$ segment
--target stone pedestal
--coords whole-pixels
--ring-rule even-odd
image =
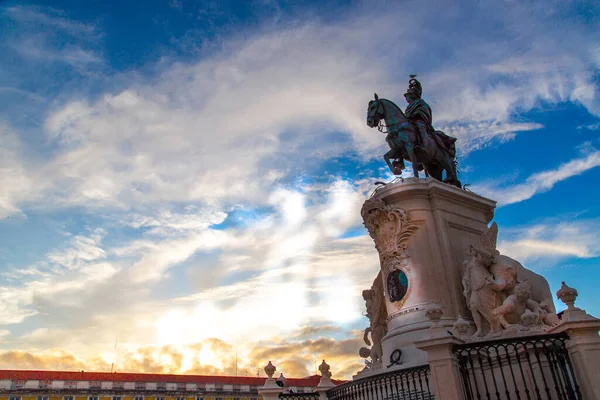
[[[388,332],[382,341],[384,367],[389,363],[391,353],[396,349],[402,350],[402,368],[427,363],[426,353],[416,348],[414,342],[428,338],[429,321],[425,310],[434,303],[442,307],[443,315],[439,325],[450,330],[460,315],[469,321],[470,313],[466,306],[461,282],[463,263],[467,246],[478,242],[493,217],[496,202],[465,190],[442,183],[431,178],[421,179],[409,178],[400,183],[388,185],[382,188],[370,199],[366,201],[361,212],[366,226],[375,242],[380,258],[384,291],[388,317]]]
[[[276,384],[276,380],[271,377],[265,381],[265,385],[258,390],[259,395],[265,400],[279,400],[279,394],[283,393],[284,389]]]
[[[600,337],[598,333],[600,329],[600,320],[588,314],[584,310],[574,307],[572,300],[568,308],[564,313],[561,323],[550,332],[553,333],[567,332],[569,339],[567,342],[567,346],[573,367],[580,389],[582,395],[584,399],[600,399]]]
[[[463,391],[456,359],[452,351],[453,345],[464,343],[462,340],[449,336],[438,336],[439,332],[436,331],[430,338],[415,343],[416,347],[427,353],[427,361],[430,367],[431,373],[431,377],[430,381],[432,385],[436,400],[459,400],[463,398]]]
[[[331,380],[329,377],[323,376],[315,390],[319,395],[319,400],[326,400],[328,399],[327,394],[326,392],[330,389],[336,386]]]

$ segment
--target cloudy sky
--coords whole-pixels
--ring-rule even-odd
[[[418,73],[437,128],[458,137],[460,179],[473,191],[497,200],[500,250],[546,276],[554,293],[562,280],[579,290],[578,306],[600,316],[597,288],[600,276],[600,167],[600,7],[596,1],[476,1],[318,2],[271,0],[242,1],[134,0],[82,2],[57,0],[49,2],[4,1],[0,14],[0,368],[86,369],[153,372],[233,374],[237,349],[239,374],[254,376],[270,359],[287,377],[314,374],[316,360],[327,359],[336,378],[349,377],[362,367],[360,332],[367,324],[360,290],[369,287],[379,268],[377,254],[358,214],[375,181],[392,179],[381,158],[386,149],[383,134],[366,126],[366,105],[375,92],[402,105],[409,74]]]

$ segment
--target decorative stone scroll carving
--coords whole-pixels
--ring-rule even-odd
[[[552,300],[552,296],[546,279],[539,275],[525,268],[517,261],[509,257],[501,255],[496,249],[498,230],[497,224],[493,223],[491,227],[482,235],[479,244],[469,246],[464,267],[462,282],[467,306],[471,310],[476,327],[475,337],[492,336],[499,336],[524,331],[548,330],[559,323]]]
[[[420,226],[410,221],[408,212],[402,208],[389,206],[381,198],[372,198],[364,202],[361,213],[366,227],[374,241],[380,257],[381,266],[384,273],[388,298],[389,302],[403,302],[410,291],[407,273],[408,269],[408,255],[406,242]]]
[[[375,242],[375,246],[379,253],[382,261],[382,267],[384,260],[387,267],[391,265],[390,261],[397,259],[401,260],[408,257],[406,250],[406,242],[411,235],[418,229],[418,225],[410,222],[408,213],[405,209],[390,206],[385,204],[383,200],[379,198],[371,198],[364,202],[361,212],[364,224]]]
[[[371,289],[363,291],[363,297],[366,303],[367,315],[371,325],[365,329],[363,339],[368,346],[372,346],[371,348],[363,347],[359,350],[359,355],[364,358],[371,356],[371,361],[365,363],[369,369],[377,369],[383,367],[382,360],[383,355],[382,344],[382,339],[387,333],[387,311],[384,298],[383,290],[383,286],[381,278],[381,273],[379,273],[376,278]],[[370,332],[372,344],[368,337]]]

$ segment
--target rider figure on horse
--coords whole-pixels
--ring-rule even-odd
[[[405,112],[406,118],[411,122],[418,133],[417,138],[417,142],[413,144],[414,148],[416,152],[425,152],[423,145],[429,135],[433,138],[438,145],[443,148],[454,157],[455,149],[454,143],[456,139],[449,136],[440,131],[435,131],[432,125],[432,111],[429,105],[421,98],[422,92],[422,88],[420,82],[415,79],[416,75],[411,75],[407,92],[404,95],[408,105]]]

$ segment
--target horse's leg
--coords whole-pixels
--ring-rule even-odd
[[[461,188],[462,186],[460,182],[457,178],[456,172],[452,161],[449,156],[442,151],[443,150],[438,150],[438,159],[442,167],[446,172],[446,178],[444,181],[451,184]]]
[[[417,157],[415,153],[414,149],[411,145],[408,149],[408,153],[410,161],[412,165],[413,170],[413,174],[415,178],[419,178],[418,166]]]
[[[389,151],[385,153],[383,157],[391,172],[394,174],[394,169],[390,160],[394,152],[393,150],[389,150]]]
[[[442,170],[441,166],[437,163],[433,162],[429,162],[431,163],[427,164],[427,169],[431,177],[439,181],[442,181]]]

